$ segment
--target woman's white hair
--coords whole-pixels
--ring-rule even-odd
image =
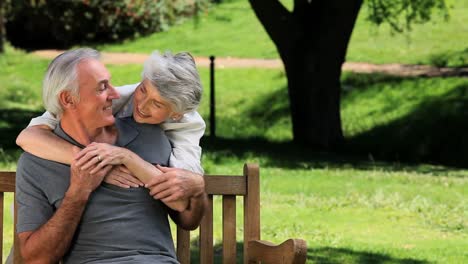
[[[174,55],[168,51],[162,54],[155,50],[145,62],[142,74],[142,78],[150,81],[153,86],[157,88],[161,96],[172,104],[173,108],[172,110],[178,113],[184,113],[192,111],[196,109],[200,103],[202,92],[202,87],[199,75],[193,57],[187,52],[178,53]]]
[[[100,53],[93,49],[84,48],[67,51],[56,57],[49,65],[43,81],[43,85],[42,96],[45,109],[57,117],[61,115],[63,111],[62,105],[60,104],[59,95],[62,91],[71,91],[72,95],[76,97],[79,101],[79,89],[78,82],[77,65],[82,61],[86,59],[93,59],[100,60]]]

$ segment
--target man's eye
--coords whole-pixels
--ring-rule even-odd
[[[100,91],[104,91],[104,90],[108,89],[109,85],[106,83],[102,83],[99,89]]]

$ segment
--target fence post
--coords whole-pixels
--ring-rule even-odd
[[[213,55],[209,57],[210,61],[210,137],[215,139],[216,135],[216,129],[215,110],[215,75],[214,77],[215,71],[215,65],[214,60],[215,62],[215,55],[214,57]]]

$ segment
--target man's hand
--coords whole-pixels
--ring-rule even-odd
[[[100,143],[92,142],[92,143],[75,155],[76,164],[83,170],[88,170],[86,169],[92,168],[91,173],[93,174],[100,170],[108,165],[118,165],[123,164],[125,159],[128,155],[128,150],[124,148],[118,147],[105,143]]]
[[[91,173],[91,171],[94,167],[89,168],[85,170],[81,170],[76,164],[80,160],[74,160],[71,165],[71,170],[70,185],[69,190],[70,194],[80,199],[87,199],[92,191],[93,191],[100,185],[104,178],[107,174],[113,167],[110,165],[104,167],[95,173]],[[77,147],[73,147],[72,151],[76,154],[81,150]]]
[[[133,175],[131,173],[125,166],[121,165],[119,166],[114,166],[114,167],[108,174],[104,179],[104,182],[118,186],[123,188],[138,187],[142,186],[145,184],[142,182],[137,178]]]
[[[176,201],[182,199],[188,199],[199,196],[204,194],[204,189],[205,185],[203,176],[183,169],[165,167],[157,165],[157,168],[163,173],[150,180],[145,186],[146,188],[150,189],[150,195],[156,199],[160,199],[164,203]]]

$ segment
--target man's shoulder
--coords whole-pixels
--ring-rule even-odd
[[[69,168],[69,166],[65,164],[60,163],[44,159],[34,155],[28,152],[23,152],[20,156],[17,164],[17,168],[16,172],[17,176],[25,177],[32,174],[37,175],[42,175],[42,172],[48,171],[52,172]]]

